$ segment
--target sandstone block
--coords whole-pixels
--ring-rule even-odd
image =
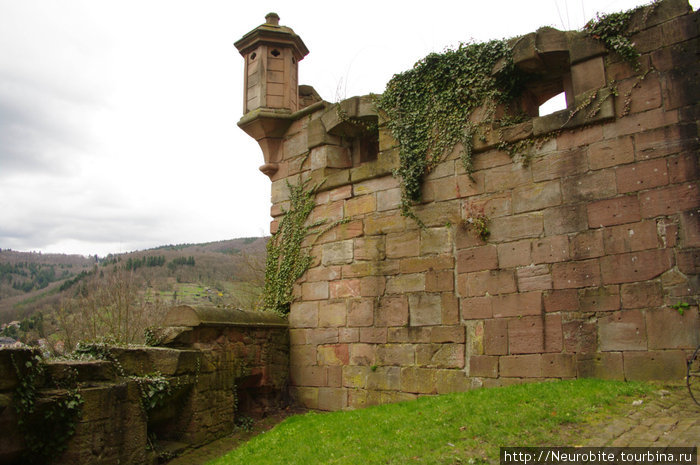
[[[436,377],[435,370],[426,368],[412,367],[405,367],[401,369],[400,378],[400,390],[406,392],[424,394],[431,394],[437,392],[436,385]]]
[[[346,279],[329,282],[329,291],[331,299],[351,297],[360,297],[361,295],[360,287],[361,279]]]
[[[696,183],[683,183],[685,184],[676,185],[665,188],[652,190],[640,194],[641,215],[645,218],[653,217],[663,215],[669,215],[683,211],[690,210],[700,206],[700,191]]]
[[[552,181],[530,184],[516,188],[512,192],[512,204],[514,213],[521,213],[536,210],[540,210],[549,207],[560,205],[562,201],[562,196],[560,182],[557,180]]]
[[[414,365],[416,360],[416,346],[412,344],[386,344],[377,346],[376,351],[376,356],[377,364],[381,365],[410,366]]]
[[[453,240],[450,233],[450,229],[442,227],[443,228],[428,228],[420,231],[420,255],[431,254],[437,254],[451,252]]]
[[[426,273],[426,291],[429,292],[454,291],[454,272],[451,270],[445,270],[443,271],[432,271]]]
[[[485,245],[485,246],[462,250],[459,251],[457,257],[457,269],[458,273],[464,273],[483,270],[494,269],[498,267],[498,263],[497,248],[492,245]]]
[[[597,327],[596,323],[583,319],[576,319],[569,321],[562,322],[562,332],[565,353],[588,354],[592,354],[597,352]]]
[[[623,353],[624,372],[626,380],[665,380],[669,381],[673,380],[677,381],[684,378],[686,371],[686,365],[685,352],[678,350],[670,350],[666,351],[628,352]]]
[[[496,242],[512,241],[529,237],[538,237],[543,231],[543,212],[531,212],[517,215],[501,217],[492,219],[490,230],[491,231],[490,240]]]
[[[370,366],[376,364],[376,352],[377,346],[373,344],[358,343],[360,344],[349,344],[349,365],[355,365]]]
[[[499,360],[499,373],[501,377],[538,378],[542,376],[542,355],[538,354],[534,355],[520,355],[502,356]]]
[[[327,299],[329,295],[328,286],[328,282],[322,281],[317,282],[302,283],[301,287],[302,291],[302,299],[307,301]]]
[[[648,346],[650,350],[667,349],[692,349],[696,347],[700,344],[700,319],[697,312],[692,309],[685,311],[682,316],[677,310],[664,308],[660,309],[646,311],[646,323],[648,339]]]
[[[508,322],[508,338],[509,354],[515,354],[537,353],[548,352],[560,352],[562,348],[562,327],[560,315],[549,315],[543,319],[541,316],[524,317],[520,319],[513,319]]]
[[[411,257],[419,255],[420,251],[420,234],[418,230],[399,233],[388,234],[386,238],[386,254],[387,258],[394,258]]]
[[[516,317],[531,315],[540,315],[542,308],[542,291],[527,292],[503,295],[492,297],[493,314],[495,318]]]
[[[497,246],[498,262],[501,268],[510,268],[518,266],[530,265],[532,263],[531,242],[530,238],[517,241],[499,244]]]
[[[436,368],[464,368],[465,359],[464,344],[459,344],[443,343],[441,344],[420,344],[416,346],[416,357],[415,362],[418,366]]]
[[[373,236],[371,237],[364,237],[355,239],[354,244],[354,258],[357,260],[383,260],[385,257],[385,236]]]
[[[347,397],[345,389],[328,387],[326,388],[322,387],[318,389],[318,410],[334,411],[341,410],[347,407]]]
[[[484,323],[483,348],[486,355],[508,355],[508,320],[496,319],[494,320],[486,320]]]
[[[291,306],[289,316],[289,323],[291,328],[317,327],[318,323],[318,318],[319,304],[316,300],[315,302],[294,302]]]
[[[635,223],[622,225],[604,229],[603,235],[605,250],[606,254],[616,254],[657,248],[659,244],[658,232],[656,222],[652,221],[644,221]]]
[[[518,268],[516,273],[517,275],[518,291],[523,292],[542,290],[547,290],[552,289],[552,279],[550,270],[548,265],[532,265],[524,267]]]
[[[649,189],[661,186],[667,185],[669,179],[666,159],[655,159],[653,160],[639,162],[628,166],[620,167],[616,170],[617,188],[619,193],[626,193]]]
[[[562,190],[564,203],[574,203],[584,201],[596,200],[611,197],[616,194],[615,174],[613,170],[607,169],[593,172],[579,176],[568,178],[562,180]]]
[[[647,335],[645,319],[643,312],[636,310],[629,310],[614,313],[599,320],[599,347],[601,351],[614,351],[647,350]]]
[[[563,379],[576,377],[576,362],[574,354],[549,353],[549,354],[542,354],[542,376],[546,378],[561,378]]]
[[[365,214],[370,213],[376,210],[376,199],[374,195],[365,195],[361,196],[346,200],[345,207],[345,213],[347,217],[352,217]]]
[[[580,231],[585,231],[588,227],[588,218],[585,204],[548,208],[544,210],[544,229],[546,236],[551,236]]]
[[[352,240],[346,240],[325,244],[322,247],[322,262],[323,266],[348,264],[352,262],[353,258],[353,251],[354,249]]]
[[[587,205],[588,225],[592,228],[596,228],[604,226],[609,226],[639,221],[641,217],[639,202],[637,196],[624,196],[595,202]]]
[[[619,286],[614,285],[591,288],[580,290],[580,307],[581,311],[586,312],[611,311],[620,309],[620,293]]]
[[[425,273],[414,273],[387,277],[386,294],[403,294],[409,292],[416,292],[425,290]]]
[[[637,308],[652,308],[661,306],[663,303],[663,291],[660,282],[655,281],[641,282],[621,285],[621,297],[622,307],[626,309]]]
[[[380,298],[376,314],[376,326],[406,326],[408,323],[409,310],[408,309],[408,300],[406,296],[402,295],[395,296],[388,296]]]
[[[579,310],[579,304],[578,293],[576,289],[563,289],[561,290],[555,290],[545,293],[543,297],[543,304],[546,312],[573,312]]]
[[[318,364],[328,366],[346,366],[349,362],[349,349],[348,344],[336,344],[332,345],[328,345],[318,346],[317,353]]]
[[[462,320],[483,319],[492,318],[493,314],[492,303],[492,297],[488,296],[486,297],[464,298],[460,299],[460,314]]]
[[[498,357],[485,355],[472,355],[469,359],[469,376],[477,377],[496,378],[498,377]]]
[[[470,389],[471,385],[463,370],[443,369],[435,370],[436,378],[437,394],[443,394],[466,391]]]
[[[432,327],[430,333],[430,342],[435,343],[444,343],[448,342],[463,343],[465,342],[465,329],[461,326],[439,326],[437,327]]]
[[[371,326],[374,322],[374,299],[368,298],[359,298],[355,299],[352,299],[349,304],[349,308],[347,318],[347,325],[352,327],[365,326]]]
[[[340,327],[346,325],[347,313],[345,300],[341,302],[321,302],[319,306],[319,327]]]
[[[555,152],[534,160],[532,165],[533,181],[537,182],[562,178],[584,173],[587,169],[587,163],[585,150],[580,149]]]
[[[596,170],[630,163],[634,161],[634,148],[631,136],[626,136],[619,138],[601,141],[590,145],[589,150],[589,164],[591,170]]]
[[[623,358],[621,352],[600,352],[593,354],[579,354],[576,358],[576,364],[578,376],[582,378],[595,378],[615,380],[624,380]]]
[[[494,295],[517,292],[513,270],[488,270],[486,271],[477,272],[467,274],[467,295],[471,297],[476,296],[482,296],[487,294]]]
[[[592,259],[588,260],[552,264],[553,288],[558,289],[589,287],[597,286],[601,284],[600,268],[598,259]]]
[[[654,249],[616,255],[601,257],[602,281],[606,284],[615,284],[649,280],[655,278],[672,267],[673,253],[667,249]]]
[[[367,374],[367,389],[387,391],[399,391],[401,384],[401,369],[398,367],[389,366],[387,367],[377,367],[375,371],[370,370]]]
[[[532,242],[532,263],[536,264],[545,263],[552,263],[564,261],[569,259],[569,244],[568,237],[563,235],[559,236],[551,236],[536,240]]]
[[[442,324],[442,297],[438,294],[416,293],[418,294],[410,294],[408,298],[409,307],[410,326],[429,326]]]
[[[379,327],[377,328],[360,328],[360,342],[367,343],[380,343],[382,344],[387,342],[387,329]]]

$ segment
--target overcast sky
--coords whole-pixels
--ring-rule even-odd
[[[303,39],[311,53],[300,63],[300,83],[312,85],[328,101],[381,91],[393,74],[407,69],[428,53],[471,40],[481,41],[529,33],[544,25],[576,30],[597,13],[625,10],[641,3],[633,0],[535,0],[398,2],[355,0],[351,2],[307,1],[238,2],[231,0],[178,1],[174,0],[0,0],[0,249],[106,255],[169,244],[200,242],[269,234],[269,179],[257,170],[264,160],[258,145],[235,125],[242,114],[243,61],[232,43],[263,22],[265,14],[272,10]]]

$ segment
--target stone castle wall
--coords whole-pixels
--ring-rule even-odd
[[[647,18],[635,18],[640,31],[632,38],[648,73],[642,81],[630,66],[582,34],[543,29],[515,44],[514,61],[523,68],[546,60],[549,55],[568,53],[567,100],[573,109],[586,93],[616,80],[619,94],[601,102],[600,112],[592,118],[570,117],[567,110],[504,129],[503,136],[508,142],[551,133],[551,138],[535,150],[528,164],[496,149],[497,138],[476,141],[473,177],[465,173],[456,150],[425,178],[423,202],[414,208],[425,229],[399,213],[400,187],[391,170],[398,165],[398,147],[379,119],[378,144],[353,121],[378,121],[369,98],[352,98],[337,106],[308,99],[307,107],[285,117],[286,129],[269,139],[254,132],[266,154],[265,172],[272,178],[272,233],[289,203],[288,183],[320,183],[311,220],[344,221],[321,236],[305,242],[315,261],[297,284],[289,318],[291,350],[291,393],[302,405],[332,411],[412,398],[417,396],[534,380],[590,377],[621,379],[682,379],[688,352],[699,343],[698,272],[700,253],[700,194],[698,190],[698,17],[684,1],[666,0]],[[461,226],[465,219],[481,209],[489,217],[491,234],[485,242]],[[238,123],[245,128],[263,115],[252,111]],[[682,313],[671,306],[681,302],[691,303]]]

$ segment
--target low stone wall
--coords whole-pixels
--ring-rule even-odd
[[[179,448],[206,443],[233,431],[237,416],[261,416],[285,404],[288,367],[288,339],[286,321],[276,316],[228,310],[176,307],[168,314],[164,327],[154,332],[156,339],[168,347],[98,347],[103,360],[79,361],[52,361],[43,363],[43,375],[32,382],[38,389],[35,405],[40,406],[66,396],[68,388],[77,386],[82,405],[75,421],[75,434],[66,442],[66,451],[45,459],[41,463],[81,465],[146,464],[156,459],[155,454],[147,451],[148,437],[155,437],[158,443],[178,443]],[[29,380],[27,362],[34,363],[39,354],[34,349],[0,349],[0,464],[26,463],[31,456],[18,425],[17,402],[21,401],[18,390],[22,381]],[[143,391],[148,391],[148,378],[155,376],[165,380],[169,391],[156,406],[143,406]],[[30,417],[30,422],[43,422],[41,406]]]

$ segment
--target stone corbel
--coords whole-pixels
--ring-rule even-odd
[[[292,113],[287,110],[259,109],[248,113],[239,120],[238,126],[257,141],[263,153],[265,163],[258,169],[270,178],[278,171],[278,166],[282,159],[282,144],[285,133],[293,121]]]

